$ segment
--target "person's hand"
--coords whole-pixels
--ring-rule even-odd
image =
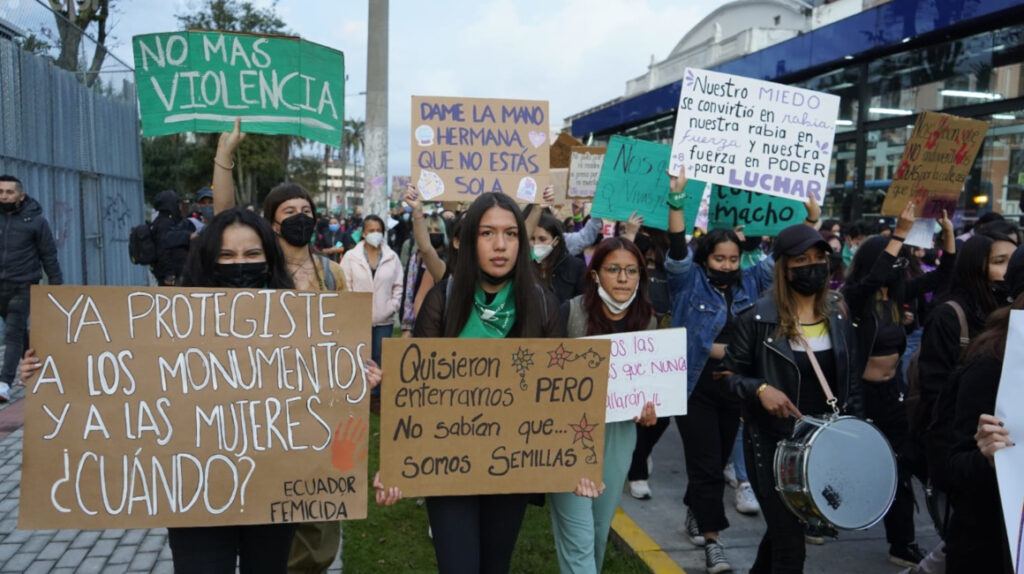
[[[232,161],[232,155],[237,148],[244,139],[246,134],[240,131],[241,118],[236,118],[232,131],[220,133],[215,159],[225,165],[230,165]]]
[[[23,357],[19,360],[18,369],[18,383],[23,384],[30,378],[31,378],[42,365],[40,359],[36,357],[34,349],[29,349],[25,350]]]
[[[673,175],[666,170],[669,176],[670,188],[670,194],[677,194],[683,191],[686,186],[688,180],[685,174],[685,167],[680,167],[680,172],[677,176]]]
[[[946,236],[950,236],[953,232],[953,222],[949,218],[946,210],[943,209],[942,216],[938,221],[939,224],[943,232]]]
[[[908,234],[915,224],[916,218],[914,211],[915,207],[913,200],[907,202],[907,203],[899,216],[894,233],[903,238],[906,238]]]
[[[553,185],[549,184],[544,189],[542,194],[543,202],[546,204],[552,204],[555,200],[555,196],[554,189]]]
[[[373,482],[373,487],[375,490],[375,500],[378,505],[385,506],[391,506],[403,499],[402,491],[397,487],[386,488],[381,481],[379,470],[375,475]]]
[[[807,211],[807,215],[806,222],[810,224],[811,223],[816,226],[820,225],[821,219],[821,208],[817,201],[815,195],[812,193],[808,193],[808,198],[804,205]]]
[[[419,196],[418,191],[415,185],[409,183],[404,199],[405,203],[409,205],[413,212],[418,214],[422,213],[423,208]]]
[[[625,223],[625,233],[627,236],[634,237],[643,225],[644,219],[642,215],[640,215],[634,210]]]
[[[740,240],[741,244],[746,240],[745,234],[744,234],[743,230],[745,227],[745,225],[737,225],[733,230],[739,240]]]
[[[803,416],[785,393],[769,384],[757,395],[763,408],[772,415],[779,418],[786,418],[790,416],[794,416],[799,419]]]
[[[382,370],[372,359],[365,361],[366,369],[365,371],[369,388],[372,389],[378,386],[382,379]]]
[[[604,491],[606,487],[603,481],[600,487],[596,486],[593,481],[585,478],[581,478],[578,483],[576,488],[573,493],[578,496],[594,499],[598,498]]]
[[[657,422],[657,416],[654,403],[652,401],[648,401],[642,409],[641,415],[633,417],[633,422],[646,427],[654,426]]]
[[[986,414],[980,415],[975,438],[978,448],[988,461],[990,465],[994,467],[994,455],[996,451],[1009,446],[1016,446],[1009,438],[1009,432],[998,418],[992,415]]]

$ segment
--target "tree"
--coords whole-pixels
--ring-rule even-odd
[[[50,0],[50,6],[54,13],[58,31],[60,52],[56,62],[59,67],[71,71],[78,71],[80,47],[84,33],[94,21],[97,25],[96,40],[97,44],[85,77],[85,85],[90,87],[95,83],[107,52],[105,45],[107,34],[107,23],[110,10],[110,0],[91,0],[87,1],[71,0]]]
[[[207,146],[188,142],[183,135],[172,135],[142,139],[143,181],[145,198],[149,203],[157,193],[165,189],[173,189],[183,196],[190,198],[197,189],[210,185],[212,177],[214,150]]]
[[[324,165],[320,159],[311,155],[301,155],[293,157],[289,163],[288,176],[289,181],[302,185],[314,198],[321,192],[321,183],[325,176]],[[326,200],[321,201],[326,205]]]

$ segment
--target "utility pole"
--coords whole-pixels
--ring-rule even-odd
[[[366,160],[364,182],[364,215],[375,214],[386,219],[387,210],[388,136],[388,38],[389,0],[369,0],[367,78],[366,113],[364,153]]]

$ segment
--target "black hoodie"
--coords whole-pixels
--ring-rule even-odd
[[[174,282],[181,273],[188,253],[190,236],[194,229],[190,222],[182,219],[179,195],[173,190],[163,190],[154,197],[154,208],[158,211],[158,215],[151,225],[156,249],[156,262],[152,267],[153,273],[159,283]]]
[[[58,285],[63,283],[62,273],[57,259],[57,248],[47,221],[42,215],[42,208],[37,201],[26,195],[20,205],[11,213],[0,213],[0,281],[23,283],[38,283],[42,277],[42,273],[45,269],[49,284]]]

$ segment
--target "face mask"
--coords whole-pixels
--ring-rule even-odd
[[[410,213],[406,212],[402,214],[402,220],[404,221],[408,221],[410,217]]]
[[[481,270],[480,272],[482,277],[484,281],[493,286],[501,285],[507,281],[512,277],[514,273],[514,269],[506,274],[502,276],[494,276],[485,272]]]
[[[5,203],[0,203],[0,211],[7,213],[12,213],[18,208],[19,202],[12,202],[8,203],[4,202]]]
[[[541,262],[551,254],[553,250],[554,246],[550,244],[545,245],[543,244],[539,244],[532,247],[534,257],[537,262]]]
[[[740,270],[736,269],[729,271],[724,271],[708,268],[706,271],[707,276],[712,285],[719,287],[730,287],[738,281],[740,277]]]
[[[380,246],[383,240],[383,234],[380,232],[372,232],[365,235],[364,238],[367,243],[375,248]]]
[[[330,224],[328,227],[331,232],[336,232],[340,230],[340,224]]]
[[[617,315],[626,311],[632,303],[637,295],[638,289],[634,289],[633,293],[627,301],[620,303],[615,300],[603,287],[598,280],[598,293],[603,302],[606,307],[612,314]]]
[[[803,295],[808,296],[816,294],[822,291],[827,284],[829,268],[827,263],[818,263],[798,267],[790,268],[790,284],[794,290]]]
[[[431,233],[429,234],[431,246],[435,249],[439,249],[444,246],[444,233]]]
[[[311,216],[304,213],[298,213],[287,218],[280,222],[280,231],[279,235],[289,244],[295,247],[300,247],[308,245],[315,230],[315,220]]]
[[[1009,285],[1005,280],[991,281],[991,288],[998,305],[1002,306],[1008,303],[1012,303],[1013,299]]]
[[[213,278],[217,286],[237,288],[262,288],[266,286],[268,278],[266,262],[257,262],[259,263],[215,264],[213,271]]]

